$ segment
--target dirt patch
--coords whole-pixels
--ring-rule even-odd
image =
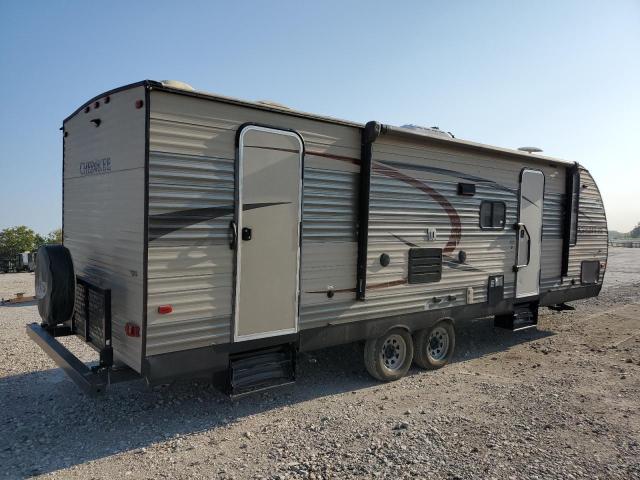
[[[640,478],[640,250],[611,249],[604,289],[600,297],[575,303],[576,311],[556,313],[543,308],[538,329],[514,334],[493,328],[490,320],[477,320],[458,325],[457,352],[453,364],[432,373],[414,369],[407,377],[390,384],[375,383],[364,371],[361,345],[350,345],[299,356],[299,378],[296,386],[232,403],[207,384],[184,382],[152,389],[138,383],[114,385],[106,395],[97,399],[86,398],[24,333],[25,324],[38,319],[35,306],[0,307],[0,454],[1,476],[12,478],[43,474],[63,478],[407,478]],[[88,360],[95,353],[72,338],[73,348]],[[0,283],[2,289],[15,293],[16,285]],[[0,276],[0,281],[23,278],[15,274]]]
[[[30,296],[34,295],[34,286],[35,284],[34,273],[8,273],[6,274],[0,274],[0,299],[6,299],[15,297],[17,293],[23,292],[25,296]]]

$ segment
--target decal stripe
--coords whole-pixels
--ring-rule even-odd
[[[443,254],[451,254],[456,248],[461,239],[461,220],[456,210],[453,206],[441,193],[419,180],[378,162],[373,164],[373,170],[386,176],[392,178],[402,181],[427,194],[439,204],[448,215],[451,228],[449,239],[443,250]]]
[[[521,198],[525,199],[528,202],[532,205],[537,208],[539,208],[536,204],[527,197],[525,195],[521,195]]]
[[[186,227],[202,222],[233,214],[234,210],[233,206],[224,206],[220,207],[215,207],[191,209],[176,211],[148,216],[151,222],[172,222],[176,224],[162,229],[162,232],[154,234],[149,236],[149,242]],[[271,206],[289,204],[292,202],[272,202],[270,203],[249,203],[243,205],[243,211],[247,211]],[[151,226],[150,229],[158,230],[162,227]]]
[[[390,233],[391,235],[406,245],[413,248],[418,248],[418,245],[415,244],[406,240],[399,236],[392,233]]]
[[[266,203],[251,203],[243,204],[243,211],[247,211],[266,207],[280,205],[291,204],[291,202],[268,202]]]
[[[444,257],[448,260],[443,260],[443,264],[450,268],[456,270],[469,271],[480,272],[484,272],[484,270],[478,268],[466,263],[461,263],[453,257]]]
[[[417,165],[388,161],[383,162],[378,162],[389,166],[393,165],[397,167],[402,167],[403,170],[427,171],[445,176],[449,176],[486,185],[492,188],[508,192],[517,196],[518,192],[517,189],[513,189],[498,183],[492,180],[448,169],[423,165]]]

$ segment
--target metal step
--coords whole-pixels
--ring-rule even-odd
[[[494,324],[496,327],[503,328],[513,331],[519,331],[536,327],[538,319],[538,308],[537,304],[523,304],[514,306],[514,311],[509,314],[495,316]]]
[[[295,383],[295,348],[289,344],[280,346],[232,355],[229,364],[229,377],[228,392],[230,397],[235,398]]]

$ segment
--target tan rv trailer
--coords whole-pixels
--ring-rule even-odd
[[[43,324],[28,326],[28,332],[81,386],[94,391],[131,374],[156,384],[176,377],[199,376],[221,379],[234,395],[293,381],[296,352],[364,340],[367,371],[380,380],[393,380],[405,374],[412,362],[427,369],[446,365],[454,350],[456,320],[493,316],[498,326],[514,329],[536,327],[537,309],[599,294],[607,262],[607,225],[602,200],[594,180],[584,166],[543,156],[464,141],[429,129],[399,128],[373,122],[364,125],[300,112],[267,102],[247,102],[197,91],[182,83],[145,81],[107,92],[84,104],[63,122],[63,246],[38,255],[36,287]],[[100,364],[90,370],[55,340],[55,336],[77,334],[100,351]]]

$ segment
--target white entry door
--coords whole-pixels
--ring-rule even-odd
[[[298,316],[303,145],[300,136],[293,132],[257,126],[249,125],[240,132],[238,149],[236,218],[237,224],[235,297],[234,312],[234,341],[240,341],[298,332]]]
[[[517,226],[516,273],[516,298],[535,296],[539,294],[541,263],[542,227],[543,217],[543,205],[545,178],[542,171],[530,169],[524,169],[521,174],[519,201],[519,218]]]

